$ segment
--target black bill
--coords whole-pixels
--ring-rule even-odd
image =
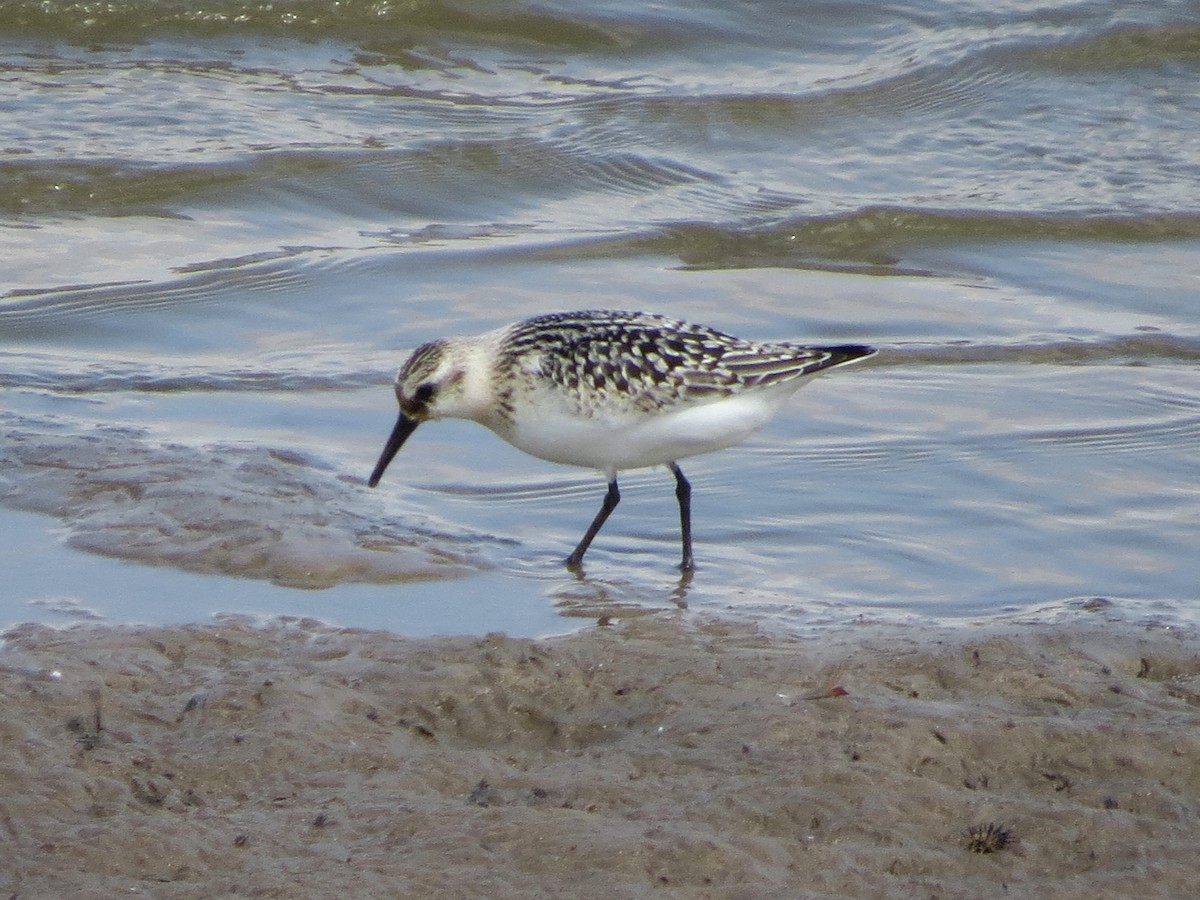
[[[376,465],[367,483],[371,487],[376,487],[387,467],[407,439],[420,423],[401,412],[394,428],[388,439]]]

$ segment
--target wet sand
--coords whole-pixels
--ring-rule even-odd
[[[0,889],[5,897],[403,897],[948,897],[1179,897],[1192,895],[1200,875],[1196,834],[1200,805],[1200,641],[1168,630],[1110,622],[1086,613],[1068,623],[938,631],[878,626],[847,627],[816,638],[770,637],[745,626],[680,612],[625,621],[552,640],[473,638],[418,640],[297,621],[261,626],[235,620],[189,628],[15,628],[0,655],[3,763],[0,767]],[[995,824],[972,844],[969,828]]]

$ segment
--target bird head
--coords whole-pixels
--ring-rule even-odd
[[[395,392],[399,406],[399,415],[395,426],[368,481],[368,485],[375,488],[391,461],[418,425],[427,420],[441,418],[444,405],[453,406],[463,378],[463,368],[454,361],[446,341],[439,340],[424,344],[413,353],[398,373],[395,380]]]

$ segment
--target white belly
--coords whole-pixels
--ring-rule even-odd
[[[593,468],[610,474],[619,470],[666,464],[683,458],[724,448],[740,442],[772,418],[782,397],[768,390],[700,405],[690,405],[673,411],[648,414],[603,415],[588,419],[568,415],[564,410],[548,407],[522,410],[511,430],[500,435],[522,451],[553,462]]]

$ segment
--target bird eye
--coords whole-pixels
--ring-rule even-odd
[[[414,401],[420,404],[426,404],[432,399],[437,389],[435,384],[426,382],[418,386],[413,395]]]

